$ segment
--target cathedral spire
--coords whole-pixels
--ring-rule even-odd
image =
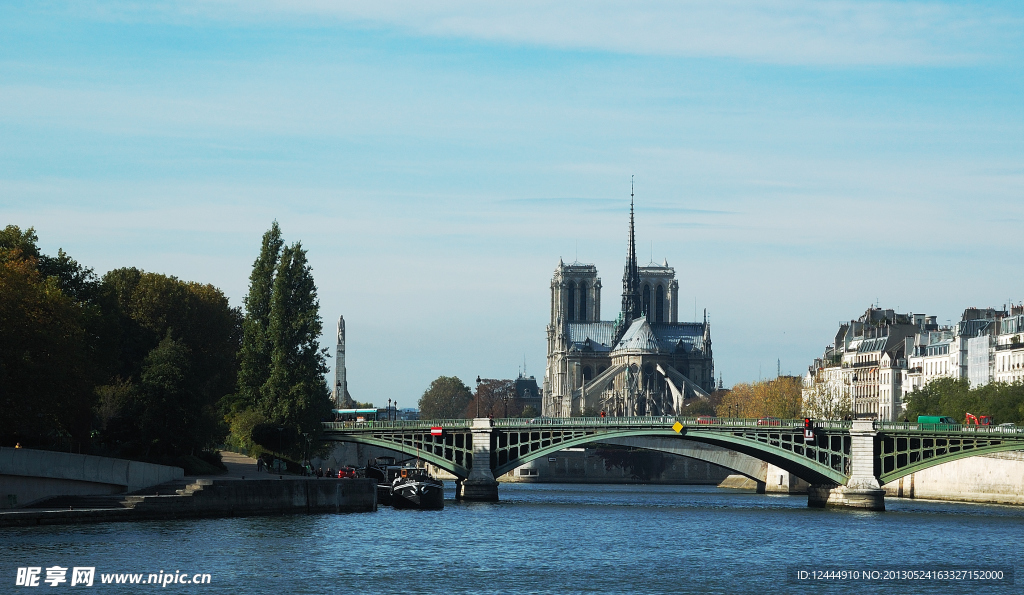
[[[641,315],[641,307],[639,291],[639,274],[636,255],[636,250],[634,220],[634,199],[633,182],[631,176],[631,199],[629,228],[628,249],[623,281],[622,308],[622,318],[625,325]]]

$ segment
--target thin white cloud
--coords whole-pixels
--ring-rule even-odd
[[[500,3],[457,0],[445,2],[392,1],[346,2],[327,0],[197,0],[171,3],[121,3],[96,9],[104,18],[157,18],[191,22],[207,20],[325,25],[344,23],[395,29],[416,35],[567,49],[594,50],[628,54],[732,58],[761,63],[828,65],[928,65],[973,62],[1002,52],[1001,44],[1019,44],[1022,17],[992,7],[938,2],[872,2],[785,0],[708,0],[628,2],[594,1],[542,2],[538,0]]]

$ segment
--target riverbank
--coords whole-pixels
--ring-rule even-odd
[[[279,476],[271,478],[244,479],[240,477],[204,478],[165,483],[131,495],[73,496],[55,498],[34,507],[0,513],[0,527],[200,518],[326,513],[371,512],[377,510],[376,481],[365,479],[323,479]]]

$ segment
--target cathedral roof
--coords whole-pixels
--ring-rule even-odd
[[[616,346],[615,351],[624,350],[654,352],[659,350],[658,340],[651,327],[650,323],[644,318],[640,318],[632,322],[632,323]]]
[[[651,323],[643,318],[634,320],[615,347],[615,351],[625,350],[655,353],[670,353],[699,351],[703,350],[703,344],[705,328],[703,323]]]
[[[610,351],[614,340],[614,322],[592,322],[586,323],[574,322],[568,324],[569,341],[576,350]]]

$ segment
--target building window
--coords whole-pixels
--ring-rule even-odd
[[[664,286],[658,285],[656,292],[656,316],[655,318],[656,322],[664,322]]]
[[[584,321],[588,320],[587,313],[587,285],[585,281],[580,283],[579,288],[579,299],[578,316],[579,320]]]
[[[648,320],[651,320],[651,312],[650,308],[651,302],[651,289],[649,284],[645,284],[643,288],[642,299],[642,303],[643,313]]]
[[[567,292],[567,321],[574,321],[576,317],[576,313],[575,309],[576,303],[576,282],[570,281]]]

